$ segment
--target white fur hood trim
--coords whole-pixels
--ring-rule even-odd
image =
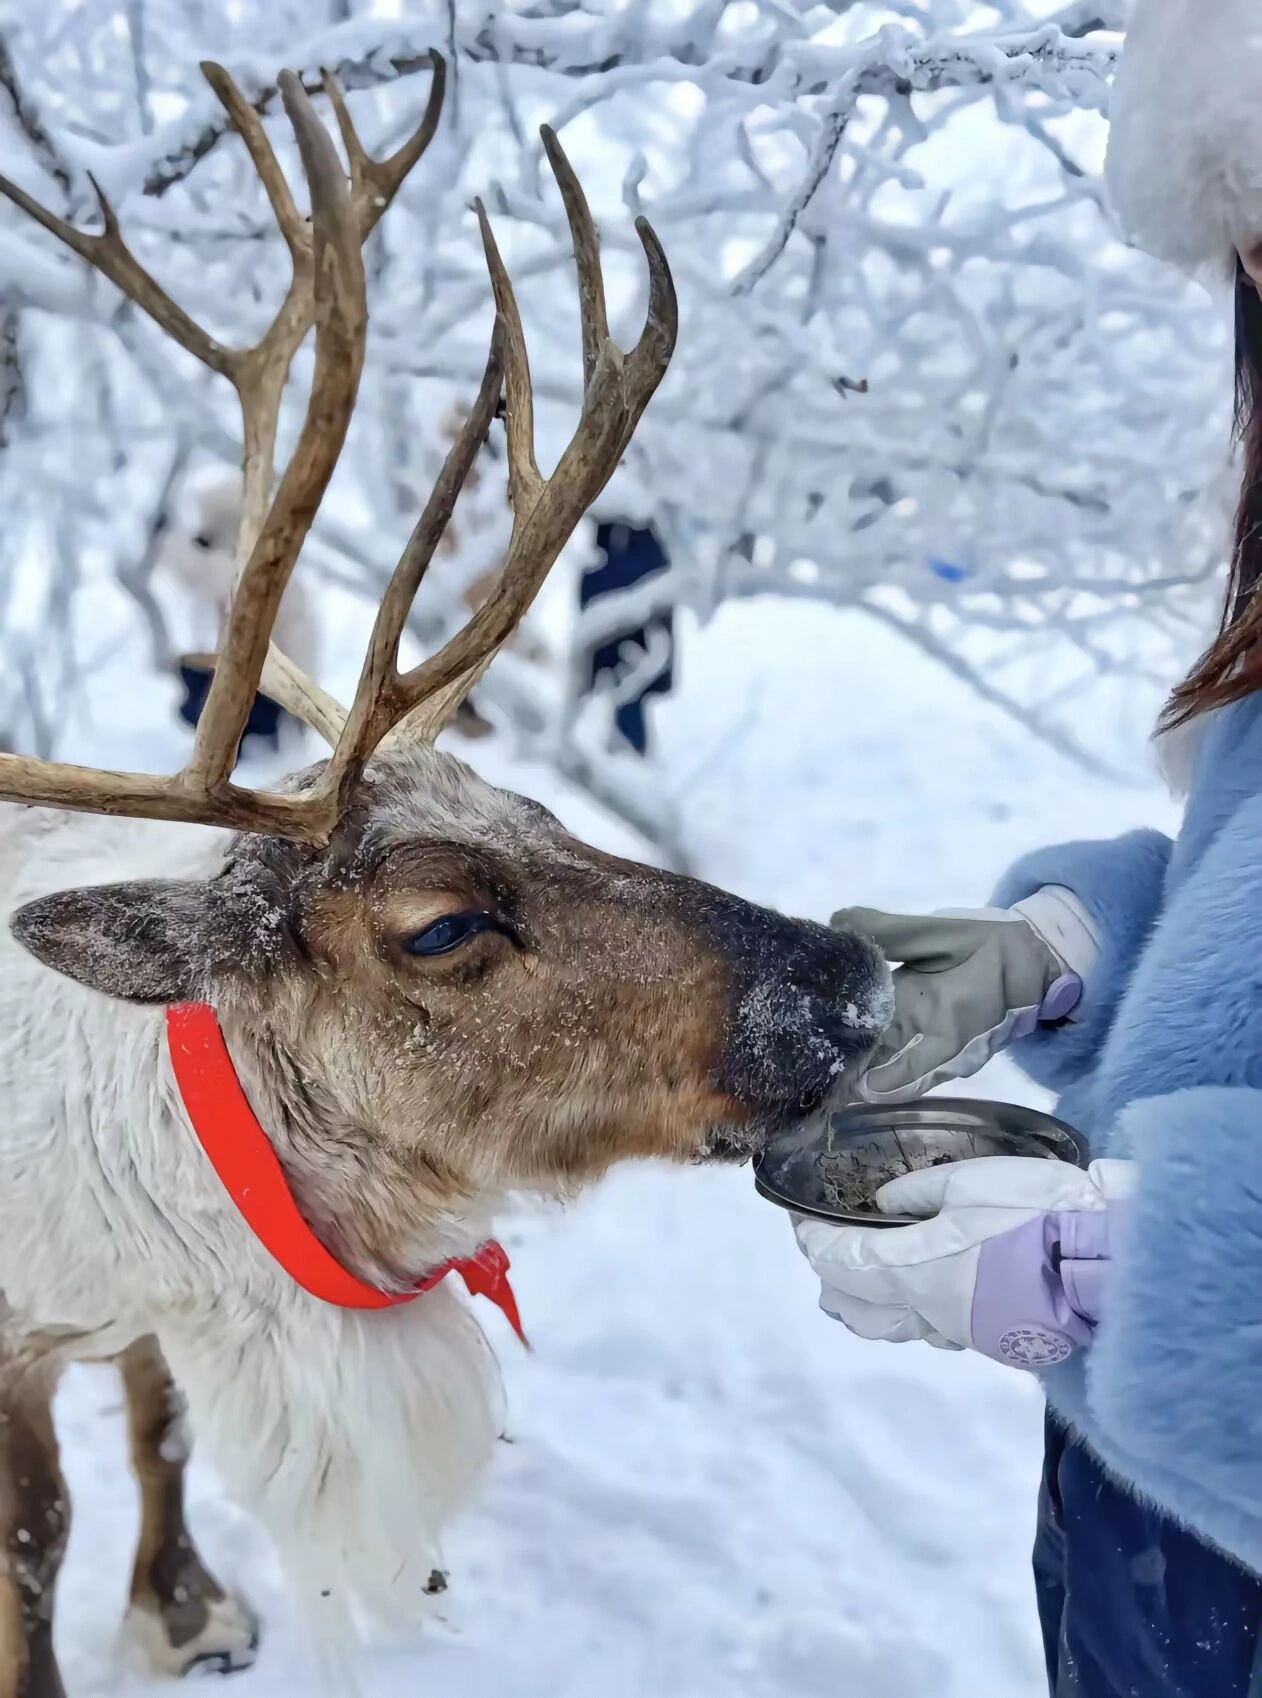
[[[1145,250],[1194,274],[1229,272],[1235,251],[1262,239],[1262,6],[1259,0],[1137,0],[1113,91],[1106,182],[1126,237]]]

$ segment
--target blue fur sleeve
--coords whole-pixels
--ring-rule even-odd
[[[1139,1190],[1128,1211],[1103,1326],[1087,1358],[1085,1391],[1089,1433],[1103,1457],[1178,1517],[1252,1567],[1262,1570],[1262,1090],[1205,1086],[1133,1103],[1120,1117],[1118,1145],[1136,1156]]]
[[[1161,907],[1164,882],[1172,846],[1171,840],[1159,832],[1144,829],[1107,842],[1080,842],[1038,851],[1017,862],[1000,883],[993,899],[996,906],[1009,907],[1047,884],[1071,889],[1094,919],[1100,935],[1102,949],[1072,1020],[1062,1027],[1040,1029],[1013,1047],[1013,1058],[1038,1083],[1060,1094],[1091,1068],[1111,1026],[1118,1002]]]

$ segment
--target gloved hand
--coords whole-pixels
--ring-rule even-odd
[[[821,1307],[861,1337],[892,1342],[923,1340],[942,1348],[972,1348],[1009,1365],[1032,1369],[1055,1365],[1089,1342],[1105,1301],[1112,1255],[1122,1209],[1133,1188],[1133,1163],[1098,1160],[1087,1171],[1043,1158],[988,1157],[922,1170],[891,1181],[876,1196],[881,1213],[921,1216],[914,1225],[858,1229],[805,1218],[795,1223],[798,1243],[821,1281]]]
[[[856,1087],[859,1098],[876,1104],[892,1104],[914,1100],[942,1081],[974,1074],[1002,1048],[1034,1030],[1037,1024],[1070,1016],[1098,951],[1098,939],[1089,915],[1070,891],[1049,885],[1011,909],[950,911],[930,916],[901,916],[858,907],[834,915],[833,924],[870,936],[890,962],[902,963],[894,973],[895,1016]]]

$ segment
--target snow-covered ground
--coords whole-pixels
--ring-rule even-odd
[[[1042,1413],[1037,1389],[1019,1375],[971,1358],[860,1343],[822,1316],[784,1217],[756,1197],[747,1171],[626,1169],[570,1210],[508,1222],[503,1229],[535,1354],[526,1358],[493,1312],[486,1321],[503,1359],[512,1425],[481,1502],[452,1536],[447,1619],[418,1643],[369,1651],[363,1681],[373,1698],[589,1698],[1034,1698],[1043,1691],[1028,1566]],[[816,606],[765,603],[730,607],[686,644],[680,692],[658,717],[663,766],[681,799],[688,847],[704,876],[782,908],[821,917],[849,902],[920,908],[984,900],[995,876],[1016,853],[1047,840],[1172,822],[1173,809],[1154,782],[1127,791],[1096,781],[1042,749],[881,628]],[[106,1371],[71,1376],[59,1410],[76,1517],[59,1603],[58,1634],[70,1698],[139,1698],[155,1685],[122,1669],[113,1641],[127,1586],[135,1516],[115,1384]],[[221,1578],[250,1592],[267,1619],[261,1660],[231,1688],[243,1698],[297,1698],[314,1690],[299,1626],[287,1613],[271,1558],[247,1518],[195,1470],[191,1519]],[[588,835],[625,850],[628,836],[538,771],[515,773],[497,750],[474,747],[474,762],[541,795]],[[1035,1100],[1013,1071],[1000,1063],[977,1088]]]

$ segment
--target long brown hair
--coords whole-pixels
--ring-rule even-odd
[[[1170,729],[1212,709],[1241,699],[1262,688],[1262,595],[1255,593],[1262,578],[1262,296],[1237,258],[1235,321],[1236,434],[1243,445],[1244,469],[1242,491],[1236,518],[1233,552],[1221,626],[1218,637],[1171,696],[1161,716],[1161,730]]]

